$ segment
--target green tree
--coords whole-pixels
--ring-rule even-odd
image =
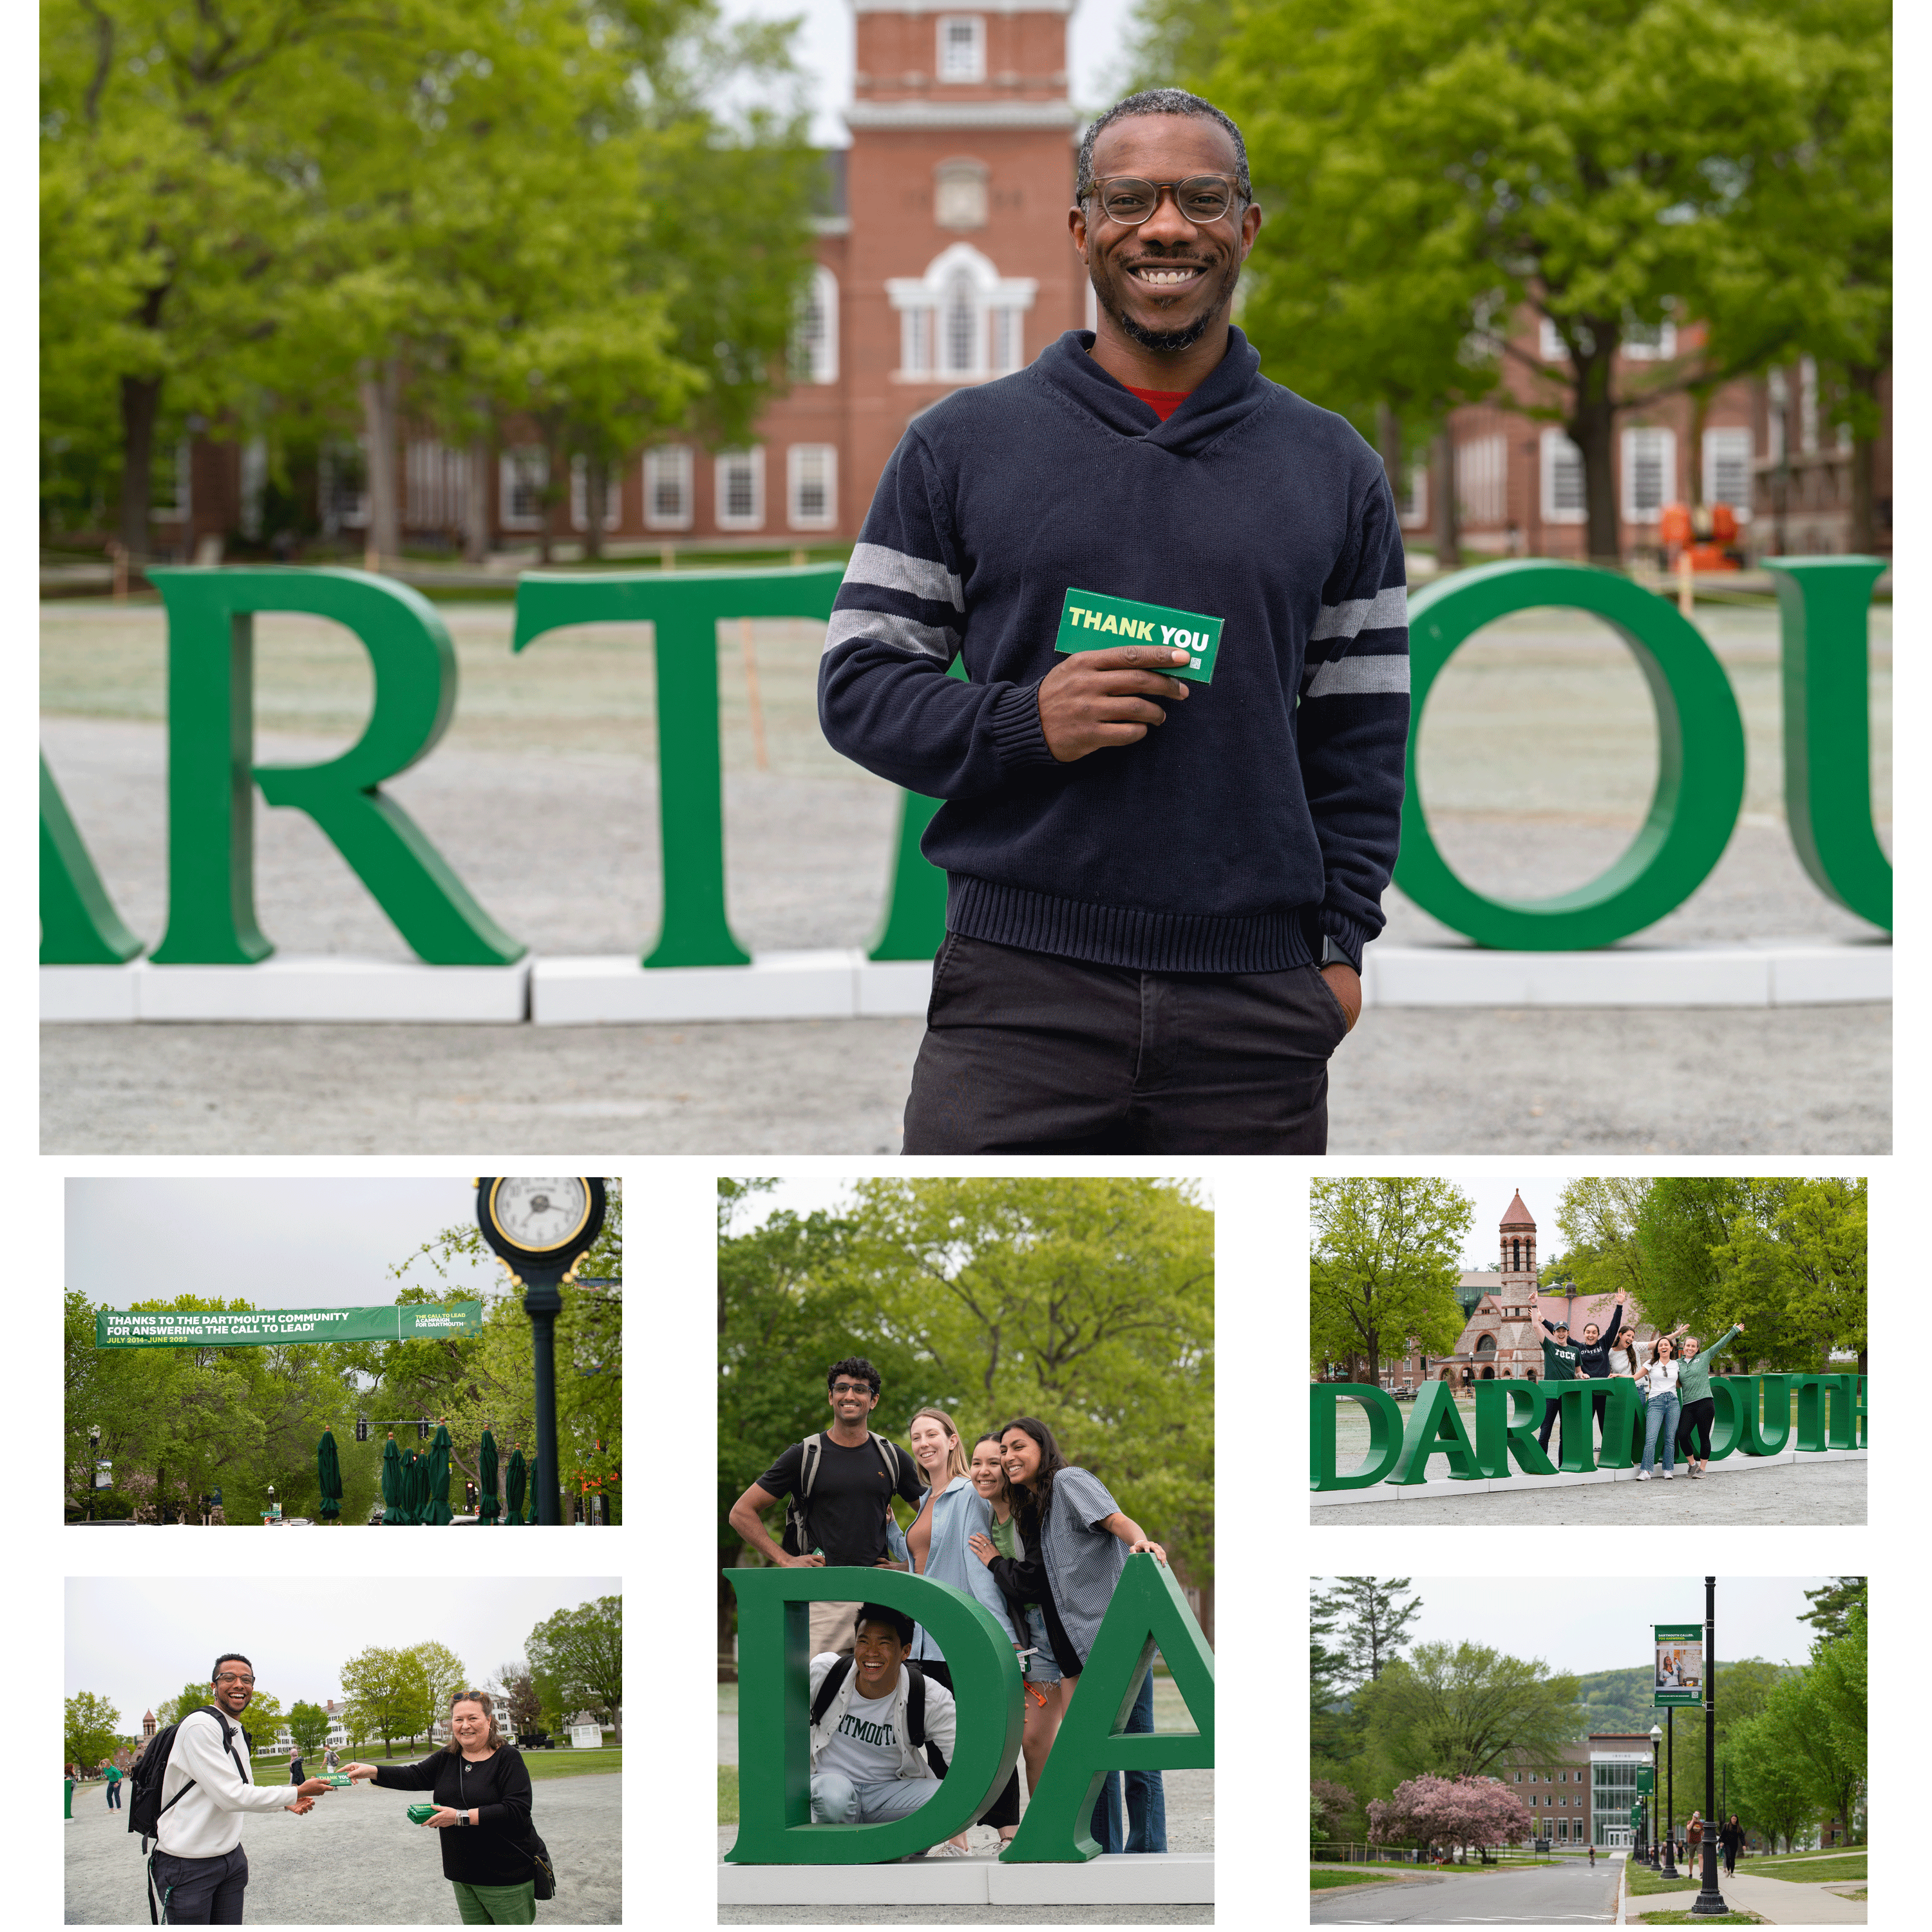
[[[1400,1600],[1411,1587],[1409,1579],[1342,1576],[1335,1580],[1336,1587],[1316,1598],[1315,1608],[1342,1630],[1342,1652],[1349,1679],[1356,1682],[1377,1678],[1406,1641],[1408,1627],[1420,1616],[1423,1606],[1420,1596]]]
[[[1534,1761],[1553,1757],[1575,1734],[1577,1679],[1570,1674],[1550,1674],[1540,1660],[1521,1660],[1480,1644],[1426,1642],[1417,1645],[1410,1658],[1395,1659],[1354,1694],[1366,1720],[1365,1753],[1374,1765],[1378,1789],[1384,1797],[1406,1778],[1425,1772],[1446,1777],[1484,1776],[1512,1754]]]
[[[323,1707],[307,1701],[297,1701],[289,1708],[288,1722],[292,1739],[296,1748],[306,1755],[320,1752],[326,1744],[328,1730],[328,1716]]]
[[[1382,1359],[1400,1355],[1411,1343],[1432,1354],[1453,1349],[1466,1321],[1455,1293],[1461,1274],[1460,1256],[1474,1210],[1471,1199],[1448,1180],[1417,1178],[1348,1177],[1312,1180],[1310,1189],[1310,1346],[1312,1364],[1360,1356],[1365,1362],[1364,1381],[1377,1382]]]
[[[411,1654],[420,1666],[426,1687],[433,1722],[447,1716],[453,1698],[459,1691],[474,1688],[469,1682],[466,1666],[448,1647],[438,1641],[428,1640],[411,1646]]]
[[[64,1751],[66,1760],[86,1772],[112,1756],[125,1741],[119,1734],[120,1715],[117,1708],[106,1700],[85,1690],[65,1700],[64,1708]]]
[[[500,1700],[500,1707],[517,1735],[524,1735],[541,1726],[542,1701],[536,1691],[528,1661],[519,1658],[500,1665],[496,1674],[495,1690]]]
[[[1203,1624],[1211,1634],[1214,1536],[1214,1217],[1185,1181],[1061,1178],[861,1180],[843,1264],[882,1335],[914,1354],[966,1432],[999,1426],[1018,1412],[1046,1420],[1069,1462],[1095,1472],[1130,1516],[1165,1546],[1178,1578],[1202,1591]],[[896,1402],[884,1428],[901,1434],[915,1404]]]
[[[1204,90],[1244,123],[1256,158],[1258,194],[1283,214],[1273,257],[1264,224],[1251,312],[1259,328],[1271,304],[1312,321],[1318,377],[1335,374],[1342,407],[1375,397],[1373,355],[1388,341],[1402,374],[1418,367],[1436,380],[1460,362],[1479,376],[1514,360],[1527,377],[1531,411],[1560,421],[1582,452],[1590,556],[1614,560],[1619,548],[1612,450],[1616,423],[1696,384],[1717,385],[1760,368],[1778,351],[1762,335],[1724,332],[1664,363],[1624,363],[1617,352],[1635,329],[1703,316],[1720,278],[1728,310],[1742,313],[1752,291],[1775,312],[1779,256],[1762,246],[1766,176],[1821,130],[1816,102],[1833,70],[1833,46],[1783,5],[1639,0],[1456,0],[1420,10],[1398,0],[1258,0],[1240,11]],[[1551,322],[1564,346],[1563,364],[1549,368],[1508,340],[1512,319],[1525,308]],[[1270,374],[1306,388],[1285,332],[1286,362],[1270,361]],[[1368,352],[1352,364],[1345,358],[1348,322],[1363,325]],[[1294,297],[1292,279],[1320,293]]]
[[[567,1712],[581,1708],[601,1714],[614,1726],[617,1744],[622,1744],[622,1598],[614,1595],[600,1598],[574,1610],[561,1610],[536,1626],[526,1641],[526,1652],[537,1685],[553,1687],[549,1697]]]
[[[1836,1642],[1848,1634],[1854,1615],[1862,1618],[1868,1611],[1868,1579],[1862,1576],[1834,1576],[1828,1584],[1803,1592],[1811,1608],[1802,1615],[1800,1620],[1813,1624],[1819,1645]]]
[[[1790,1730],[1798,1700],[1781,1703],[1775,1690],[1764,1709],[1735,1734],[1726,1760],[1733,1807],[1744,1824],[1766,1834],[1773,1841],[1782,1836],[1787,1850],[1793,1849],[1796,1838],[1816,1814],[1816,1805],[1811,1772]]]
[[[345,1701],[350,1712],[349,1726],[358,1737],[380,1737],[387,1756],[394,1756],[393,1742],[415,1738],[429,1730],[434,1713],[429,1684],[422,1659],[413,1649],[370,1646],[344,1663],[339,1673]]]
[[[1834,1754],[1862,1787],[1867,1774],[1868,1760],[1867,1684],[1867,1614],[1862,1604],[1850,1613],[1844,1630],[1818,1647],[1812,1670],[1814,1711],[1828,1730]]]
[[[1559,1196],[1557,1220],[1559,1230],[1570,1246],[1564,1258],[1564,1278],[1575,1280],[1580,1293],[1594,1297],[1613,1296],[1640,1310],[1646,1308],[1654,1286],[1647,1271],[1648,1253],[1639,1232],[1639,1222],[1653,1183],[1640,1177],[1585,1177],[1567,1180]]]

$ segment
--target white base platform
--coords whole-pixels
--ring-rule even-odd
[[[1433,1477],[1421,1484],[1396,1485],[1384,1480],[1365,1487],[1309,1493],[1311,1508],[1374,1502],[1390,1503],[1460,1498],[1491,1492],[1518,1493],[1534,1490],[1636,1480],[1638,1471],[1598,1469],[1588,1473],[1558,1472],[1546,1475],[1518,1474],[1506,1479],[1459,1480]],[[1867,1450],[1800,1451],[1788,1448],[1775,1454],[1754,1457],[1738,1452],[1712,1466],[1707,1480],[1730,1474],[1753,1473],[1797,1463],[1809,1465],[1867,1460]]]
[[[926,1859],[906,1863],[834,1866],[720,1864],[718,1904],[734,1906],[993,1906],[1212,1904],[1214,1896],[1214,1858],[1213,1854],[1104,1854],[1084,1863],[1004,1864],[996,1858]]]
[[[507,967],[443,967],[332,956],[277,956],[250,966],[156,965],[145,958],[113,967],[42,967],[40,1016],[44,1022],[440,1022],[522,1023],[529,1017],[530,965],[527,958]]]
[[[273,956],[257,966],[51,966],[40,968],[41,1019],[57,1023],[159,1021],[489,1022],[566,1025],[922,1016],[930,996],[929,962],[872,962],[857,948],[760,954],[749,966],[644,970],[632,955],[526,959],[508,968],[438,967],[336,956]],[[1371,945],[1364,962],[1367,1006],[1446,1007],[1786,1006],[1891,1001],[1892,952],[1889,945],[1791,940],[1736,946],[1544,954],[1490,952],[1472,947]]]
[[[1672,948],[1621,946],[1590,952],[1547,953],[1491,951],[1468,946],[1412,946],[1372,943],[1364,956],[1364,1004],[1393,1006],[1756,1006],[1888,1002],[1891,1000],[1892,951],[1889,944],[1768,939],[1750,944]]]

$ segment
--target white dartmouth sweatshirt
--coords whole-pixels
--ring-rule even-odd
[[[224,1747],[220,1723],[211,1712],[200,1710],[182,1720],[176,1730],[164,1776],[160,1798],[164,1807],[192,1780],[194,1786],[160,1815],[158,1841],[161,1850],[175,1857],[203,1858],[223,1856],[241,1842],[242,1814],[284,1810],[293,1801],[292,1789],[286,1784],[262,1787],[248,1781],[239,1766],[247,1762],[247,1739],[236,1727],[232,1752]]]

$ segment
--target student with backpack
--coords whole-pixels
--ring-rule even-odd
[[[248,1742],[238,1722],[254,1695],[253,1664],[238,1653],[218,1658],[212,1676],[212,1700],[155,1735],[135,1764],[128,1829],[156,1844],[148,1861],[151,1919],[165,1924],[241,1924],[249,1867],[241,1841],[243,1814],[276,1810],[305,1814],[329,1786],[318,1778],[296,1786],[256,1786],[245,1760]]]
[[[746,1543],[776,1565],[906,1568],[904,1541],[890,1510],[895,1494],[917,1508],[926,1487],[910,1456],[890,1438],[871,1433],[866,1424],[879,1399],[882,1381],[876,1368],[866,1358],[848,1358],[832,1364],[826,1372],[832,1427],[789,1446],[734,1504],[728,1520]],[[812,1653],[852,1653],[857,1603],[826,1602],[809,1606]],[[782,1546],[772,1540],[762,1520],[763,1514],[790,1496]]]
[[[871,1823],[904,1817],[927,1803],[938,1792],[956,1742],[956,1710],[952,1694],[907,1658],[916,1627],[910,1615],[868,1603],[857,1609],[853,1657],[823,1652],[811,1658],[810,1792],[814,1822]]]

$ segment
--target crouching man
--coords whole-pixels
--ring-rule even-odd
[[[902,1819],[927,1803],[938,1792],[956,1741],[956,1706],[949,1690],[906,1660],[915,1632],[911,1616],[868,1603],[859,1609],[853,1658],[826,1652],[811,1659],[811,1800],[814,1822],[870,1823]],[[957,1846],[945,1845],[938,1856],[965,1856]]]

